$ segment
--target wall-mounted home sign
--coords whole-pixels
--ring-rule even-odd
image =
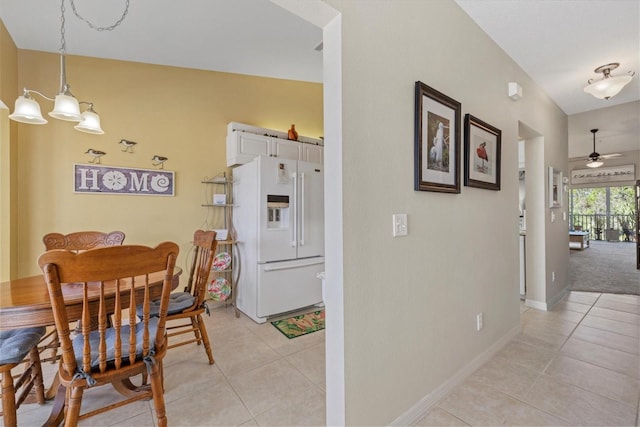
[[[81,193],[123,194],[134,195],[174,196],[174,190],[175,180],[173,171],[140,169],[125,168],[87,164],[74,164],[74,192]]]
[[[571,171],[571,184],[601,183],[623,181],[635,181],[635,165],[631,165],[595,168],[587,169],[579,169]]]

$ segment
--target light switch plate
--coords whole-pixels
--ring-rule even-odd
[[[407,214],[392,214],[393,226],[393,237],[406,236],[408,233]]]

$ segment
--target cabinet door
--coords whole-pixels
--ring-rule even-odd
[[[275,157],[294,160],[301,160],[301,143],[294,141],[276,138],[272,138],[271,155]]]
[[[247,163],[257,156],[269,156],[271,153],[271,138],[267,136],[238,131],[235,131],[227,136],[227,166],[230,166]]]
[[[302,160],[314,163],[321,164],[323,163],[323,146],[308,144],[302,144]]]

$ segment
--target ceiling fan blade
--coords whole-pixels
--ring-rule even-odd
[[[608,159],[617,157],[621,157],[623,155],[619,153],[612,153],[610,154],[600,155],[600,158],[603,159]]]

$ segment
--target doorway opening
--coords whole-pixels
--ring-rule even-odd
[[[613,187],[585,188],[570,189],[569,206],[570,229],[578,231],[589,231],[591,240],[599,240],[632,242],[636,240],[637,230],[635,206],[635,190],[633,186],[617,186]]]

